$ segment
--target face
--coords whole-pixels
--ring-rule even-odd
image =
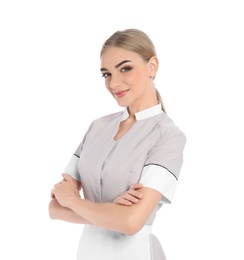
[[[156,74],[157,68],[157,61],[156,57],[151,58],[149,62],[147,63],[136,53],[126,50],[122,48],[114,47],[109,47],[103,54],[101,58],[101,71],[104,78],[106,87],[108,90],[116,100],[120,106],[125,107],[133,107],[136,112],[155,104],[148,104],[154,102],[156,97],[153,85],[153,78]]]

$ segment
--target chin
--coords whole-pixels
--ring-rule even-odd
[[[119,103],[117,104],[121,107],[125,107],[124,108],[129,106],[124,104]]]
[[[117,102],[120,107],[128,107],[129,105],[129,103],[127,102],[123,102],[122,100],[118,100],[116,99]]]

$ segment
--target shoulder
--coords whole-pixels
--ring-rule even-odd
[[[161,139],[165,139],[169,138],[173,136],[178,136],[184,142],[186,141],[186,137],[184,133],[180,127],[175,123],[171,117],[164,113],[161,114],[155,117],[156,122],[157,121],[156,125]]]

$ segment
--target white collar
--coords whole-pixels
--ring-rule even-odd
[[[149,118],[153,116],[155,116],[163,112],[161,106],[160,102],[159,104],[158,104],[154,106],[138,112],[134,114],[136,115],[135,116],[137,121]],[[129,109],[125,108],[122,116],[122,120],[120,121],[126,120],[129,116],[128,110]]]

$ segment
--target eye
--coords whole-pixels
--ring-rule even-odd
[[[102,77],[106,78],[105,79],[111,75],[110,73],[104,73],[103,72]]]
[[[125,67],[120,70],[123,72],[130,71],[132,68],[128,66]]]

